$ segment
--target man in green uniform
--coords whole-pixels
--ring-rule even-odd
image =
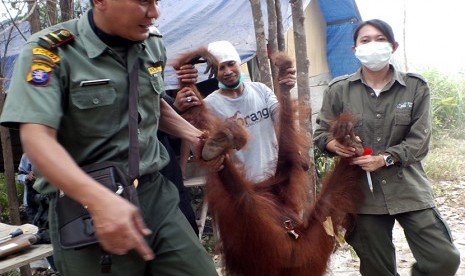
[[[167,152],[157,139],[157,129],[186,140],[195,147],[199,146],[201,132],[182,119],[159,95],[164,92],[162,75],[166,60],[165,50],[160,35],[152,31],[154,20],[159,17],[158,1],[120,0],[92,0],[93,8],[79,19],[63,23],[35,34],[28,40],[16,62],[14,74],[0,121],[4,126],[19,127],[24,150],[43,177],[38,179],[35,187],[43,193],[53,194],[58,189],[87,208],[92,218],[94,229],[100,244],[78,249],[61,249],[57,232],[56,198],[51,199],[50,220],[50,230],[54,248],[54,254],[58,269],[62,275],[97,275],[101,273],[100,258],[103,250],[112,254],[112,275],[216,275],[213,263],[177,206],[179,200],[176,188],[158,172],[166,165],[169,159]],[[140,157],[138,193],[140,208],[108,190],[86,174],[79,166],[106,161],[117,162],[128,169],[128,126],[129,76],[135,63],[138,70],[138,127],[137,131]]]

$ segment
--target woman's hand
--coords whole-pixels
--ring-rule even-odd
[[[337,141],[338,140],[332,139],[326,146],[326,148],[327,150],[336,154],[339,156],[346,158],[355,156],[356,154],[356,150],[354,147],[346,146],[343,145]]]
[[[371,172],[385,166],[384,156],[380,155],[366,155],[364,156],[356,157],[351,160],[351,164],[353,165],[357,165],[363,169],[364,171]]]

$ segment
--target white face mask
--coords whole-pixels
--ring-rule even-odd
[[[388,65],[393,51],[392,45],[388,42],[378,42],[374,41],[369,43],[360,45],[355,48],[355,55],[364,66],[373,71],[378,71],[382,69],[387,65]]]

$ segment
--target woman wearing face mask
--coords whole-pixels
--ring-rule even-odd
[[[412,275],[454,275],[460,263],[459,253],[454,245],[447,225],[442,219],[436,207],[431,186],[420,162],[427,155],[431,134],[431,113],[429,88],[425,80],[419,75],[397,71],[389,62],[392,54],[398,47],[391,27],[383,21],[375,19],[363,22],[356,27],[353,38],[354,42],[353,51],[363,66],[354,74],[337,78],[330,83],[324,95],[323,104],[317,119],[318,126],[314,135],[315,145],[327,153],[345,158],[352,158],[353,165],[358,166],[369,173],[359,181],[365,196],[352,227],[346,234],[346,240],[355,250],[360,259],[360,271],[362,275],[397,275],[395,250],[392,240],[393,225],[396,219],[403,228],[407,240],[416,262],[412,267]],[[355,157],[355,148],[344,146],[330,136],[330,122],[344,112],[351,112],[358,120],[354,132],[361,140],[364,146],[373,150],[373,155]],[[373,184],[370,188],[368,177]]]

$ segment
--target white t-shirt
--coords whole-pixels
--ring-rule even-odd
[[[277,121],[278,107],[278,102],[276,97],[272,90],[262,83],[254,82],[244,82],[244,92],[237,98],[231,98],[220,94],[218,89],[205,98],[206,105],[213,114],[224,120],[234,118],[245,126],[249,132],[250,136],[248,143],[243,149],[235,152],[234,156],[237,164],[244,167],[247,179],[253,182],[258,182],[267,178],[275,173],[278,150],[277,138],[274,125]]]

